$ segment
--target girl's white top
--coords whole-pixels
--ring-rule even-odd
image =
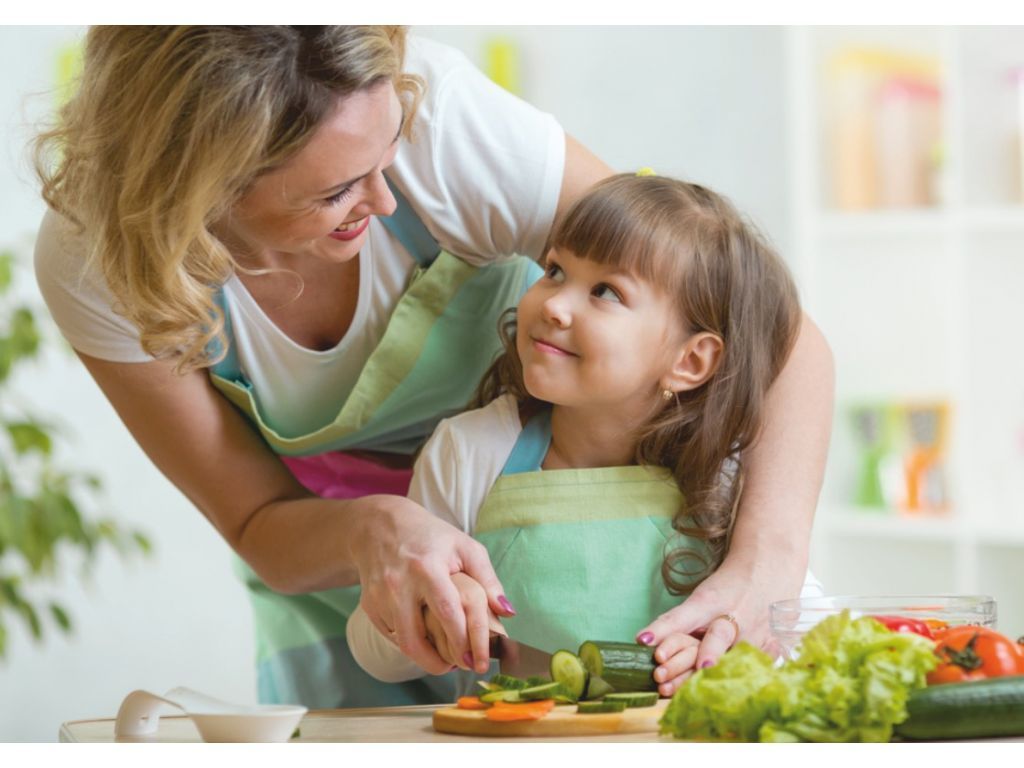
[[[564,132],[556,120],[500,88],[484,76],[461,52],[432,41],[410,36],[404,70],[424,77],[427,91],[414,119],[412,142],[403,140],[389,173],[442,247],[474,264],[516,254],[539,258],[554,217],[566,157]],[[357,307],[350,328],[335,348],[319,352],[295,344],[271,322],[236,276],[223,286],[241,369],[252,384],[261,413],[268,425],[287,438],[306,434],[334,420],[382,333],[415,265],[410,255],[380,222],[373,217],[360,257],[360,282]],[[105,360],[132,363],[152,360],[140,347],[138,329],[112,309],[112,297],[98,271],[85,269],[86,246],[64,219],[49,211],[42,222],[35,253],[36,272],[42,294],[63,335],[77,351]]]

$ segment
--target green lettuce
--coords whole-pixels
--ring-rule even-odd
[[[852,619],[847,610],[820,622],[804,636],[797,658],[776,666],[769,655],[743,642],[724,654],[716,664],[694,674],[676,692],[660,722],[661,731],[677,738],[748,741],[883,742],[891,738],[893,726],[907,718],[906,702],[912,690],[924,687],[926,675],[937,664],[931,640],[914,634],[892,632],[870,617]]]

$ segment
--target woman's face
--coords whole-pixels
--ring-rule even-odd
[[[314,258],[336,263],[346,262],[356,256],[364,243],[370,215],[391,215],[397,206],[381,172],[395,160],[403,118],[402,107],[390,81],[342,98],[303,148],[280,167],[258,178],[216,229],[236,257],[250,257],[261,267],[275,262],[282,255]]]

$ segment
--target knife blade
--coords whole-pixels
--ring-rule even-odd
[[[550,676],[551,654],[523,643],[499,635],[491,636],[490,645],[490,657],[499,661],[500,673],[521,678],[532,676]]]

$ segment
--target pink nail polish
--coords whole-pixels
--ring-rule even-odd
[[[464,663],[468,668],[472,669],[474,665],[472,653],[467,651],[462,658]]]
[[[510,615],[516,615],[516,611],[508,600],[504,595],[498,596],[498,602],[501,606],[504,611]]]
[[[654,642],[654,637],[653,633],[648,631],[641,634],[636,638],[638,642],[644,645],[650,645]]]
[[[713,665],[714,661],[710,659],[706,659],[701,663],[700,668],[704,669]]]

